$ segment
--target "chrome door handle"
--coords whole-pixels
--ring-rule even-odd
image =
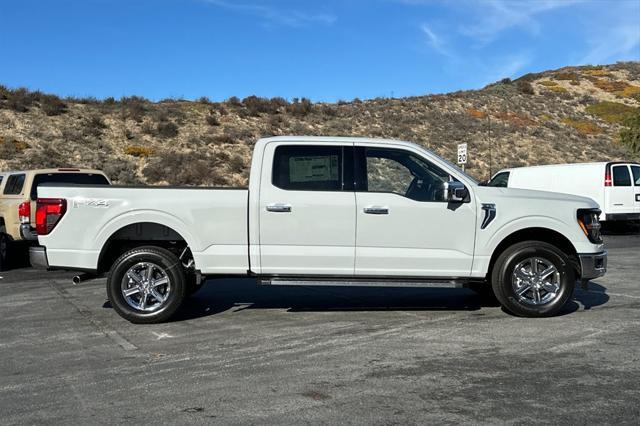
[[[266,210],[270,212],[288,213],[291,212],[291,205],[287,204],[279,203],[273,203],[275,204],[270,204],[266,206]]]
[[[363,209],[363,210],[365,214],[367,214],[384,215],[389,214],[389,208],[385,206],[368,206]]]

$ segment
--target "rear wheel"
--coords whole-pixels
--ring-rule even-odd
[[[571,296],[575,286],[575,272],[569,257],[555,246],[541,241],[526,241],[514,245],[505,250],[498,258],[494,266],[491,279],[494,293],[501,304],[506,310],[518,316],[531,317],[539,317],[552,316],[559,313]]]
[[[10,241],[8,236],[4,233],[0,233],[0,271],[5,271],[9,269],[9,265],[10,261],[9,251]]]
[[[166,249],[152,246],[134,248],[125,253],[116,260],[108,276],[107,283],[107,294],[114,309],[124,318],[134,323],[159,323],[167,320],[178,310],[185,298],[187,290],[187,285],[185,273],[181,263],[175,255]]]

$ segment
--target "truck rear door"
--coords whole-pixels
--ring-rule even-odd
[[[259,226],[261,273],[267,275],[331,275],[348,276],[353,275],[354,269],[355,234],[356,230],[355,195],[353,188],[353,144],[272,143],[265,146],[259,196]]]

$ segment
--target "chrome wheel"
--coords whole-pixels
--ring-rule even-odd
[[[532,257],[526,259],[515,266],[512,276],[512,286],[515,294],[519,301],[529,305],[545,305],[555,300],[560,292],[560,284],[561,280],[560,273],[555,265],[550,261],[546,259],[538,257]]]
[[[129,268],[122,279],[121,286],[122,295],[128,305],[137,310],[148,312],[153,312],[158,310],[163,307],[169,298],[171,290],[171,282],[165,270],[156,264],[149,262],[140,262]]]

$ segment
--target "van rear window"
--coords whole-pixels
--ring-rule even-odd
[[[613,166],[613,182],[614,186],[618,186],[627,187],[632,185],[629,170],[629,168],[625,165],[621,166]]]
[[[50,173],[46,174],[39,174],[35,176],[31,189],[31,199],[37,199],[37,187],[43,184],[67,184],[90,185],[109,185],[109,183],[105,176],[97,174],[79,173]]]
[[[633,174],[633,178],[635,185],[636,186],[640,186],[640,166],[631,166],[631,167]]]

